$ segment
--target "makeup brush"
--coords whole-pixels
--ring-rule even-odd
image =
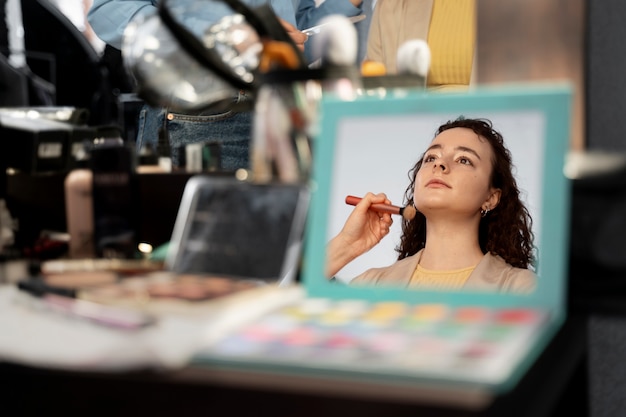
[[[358,41],[357,31],[350,18],[337,14],[324,17],[319,22],[320,26],[324,25],[324,30],[310,39],[312,55],[321,59],[321,64],[323,67],[332,66],[352,66],[356,60],[358,49]]]
[[[394,205],[378,203],[370,205],[370,210],[387,213],[393,214],[400,215],[406,220],[411,220],[415,217],[416,213],[416,209],[412,206],[403,207],[399,207]],[[356,206],[362,199],[362,198],[350,195],[348,195],[345,200],[346,204]]]
[[[424,40],[418,39],[412,39],[401,44],[397,52],[397,70],[398,74],[411,74],[421,76],[425,81],[431,64],[431,53],[428,44]]]

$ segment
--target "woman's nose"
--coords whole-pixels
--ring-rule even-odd
[[[434,169],[441,168],[442,171],[445,171],[446,169],[446,168],[443,162],[439,161],[434,163]]]

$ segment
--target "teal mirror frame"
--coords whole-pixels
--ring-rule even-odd
[[[352,101],[344,101],[331,97],[325,97],[320,104],[319,134],[315,137],[313,177],[311,181],[312,196],[305,236],[305,248],[303,260],[302,280],[309,297],[324,297],[334,299],[361,299],[373,301],[402,301],[414,303],[442,303],[453,306],[476,305],[491,307],[519,307],[540,308],[551,312],[553,318],[559,321],[564,317],[568,251],[570,199],[570,184],[563,171],[570,144],[571,88],[568,84],[532,85],[481,87],[465,92],[451,92],[431,93],[423,91],[400,90],[388,93],[385,98],[364,96]],[[524,295],[494,293],[421,291],[386,287],[356,287],[327,280],[324,275],[325,253],[329,215],[329,201],[332,185],[336,135],[342,120],[377,116],[418,115],[443,113],[466,114],[501,112],[539,112],[544,118],[542,201],[539,211],[541,219],[538,247],[538,286],[532,294]]]

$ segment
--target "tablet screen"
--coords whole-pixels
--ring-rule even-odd
[[[291,184],[255,184],[239,181],[233,178],[221,178],[205,176],[191,178],[186,186],[174,229],[169,260],[170,269],[180,273],[200,273],[266,280],[283,280],[297,268],[306,214],[308,193],[303,186]]]

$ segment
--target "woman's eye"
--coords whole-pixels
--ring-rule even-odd
[[[428,155],[424,157],[424,162],[431,162],[435,160],[435,156],[431,155]]]
[[[460,157],[458,160],[459,163],[467,165],[472,165],[472,164],[471,160],[465,157]]]

